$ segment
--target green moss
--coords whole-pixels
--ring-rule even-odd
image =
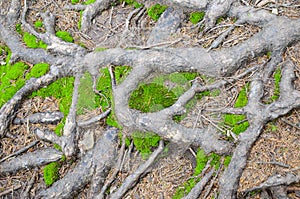
[[[133,5],[135,9],[136,8],[139,8],[144,6],[144,5],[139,3],[135,0],[122,0],[121,3],[124,2],[128,5]]]
[[[106,123],[111,126],[114,126],[120,128],[122,127],[118,124],[114,111],[114,108],[112,92],[111,85],[111,80],[109,72],[107,68],[102,68],[100,71],[100,76],[97,83],[97,89],[106,97],[101,96],[97,96],[96,99],[96,104],[99,103],[99,107],[100,106],[104,109],[108,107],[110,105],[112,106],[112,110],[110,114],[106,119]],[[118,66],[114,68],[115,78],[117,83],[120,83],[127,75],[130,72],[131,68],[127,66]]]
[[[23,36],[23,40],[28,47],[31,48],[41,48],[46,49],[47,47],[47,45],[43,42],[40,40],[39,40],[33,35],[27,32],[24,32]]]
[[[244,87],[243,87],[238,96],[234,106],[236,108],[240,108],[246,106],[248,102],[247,93],[248,87],[249,89],[249,84],[248,84]]]
[[[228,167],[229,163],[230,164],[232,156],[226,156],[224,160],[224,166],[227,167]]]
[[[7,101],[11,99],[16,92],[25,84],[25,80],[24,75],[29,68],[30,67],[22,62],[18,62],[13,65],[10,65],[8,60],[7,59],[7,64],[0,67],[0,73],[1,77],[0,82],[0,107],[2,107]],[[5,53],[7,53],[8,49],[7,50],[6,48]]]
[[[39,28],[43,27],[43,22],[39,20],[35,22],[34,25],[35,28]]]
[[[276,101],[279,98],[280,94],[280,90],[281,74],[281,69],[279,68],[277,68],[274,74],[274,78],[275,84],[273,96],[271,97],[272,101]]]
[[[226,17],[224,16],[219,17],[216,21],[216,24],[218,24],[225,20]]]
[[[86,5],[88,5],[96,2],[96,0],[85,0],[87,1],[83,3]]]
[[[77,24],[79,31],[81,28],[82,16],[83,12],[82,9],[80,12],[79,10],[80,17],[78,21],[78,24]]]
[[[51,186],[57,179],[58,181],[59,175],[59,167],[60,167],[59,163],[55,162],[53,162],[49,164],[44,167],[43,172],[44,177],[44,181],[47,186]]]
[[[107,48],[103,47],[98,47],[97,48],[96,47],[94,51],[96,52],[99,52],[107,50]]]
[[[45,74],[49,71],[49,64],[45,63],[37,63],[39,64],[35,64],[32,68],[30,72],[30,74],[29,72],[26,76],[26,80],[27,80],[33,77],[36,78],[40,77]]]
[[[74,40],[70,33],[66,31],[57,31],[56,34],[56,36],[60,38],[64,41],[72,43]]]
[[[23,33],[21,26],[21,24],[16,24],[15,26],[16,32],[17,32],[22,35]]]
[[[132,137],[134,145],[136,148],[141,154],[143,158],[144,159],[145,159],[152,153],[152,149],[153,147],[157,147],[160,140],[160,137],[157,135],[153,133],[149,132],[144,133],[142,132],[134,132],[131,137]]]
[[[32,93],[31,97],[39,96],[44,98],[52,96],[59,100],[59,107],[60,111],[64,114],[65,118],[58,124],[55,130],[55,133],[59,136],[61,136],[65,121],[67,114],[68,116],[70,106],[72,101],[73,85],[74,81],[74,77],[70,77],[68,78],[62,78],[49,85],[46,87]]]
[[[200,174],[205,167],[209,158],[204,151],[204,150],[199,149],[197,152],[196,159],[196,165],[195,170],[193,175],[194,177],[183,183],[183,186],[180,186],[176,191],[172,199],[179,199],[183,197],[190,192],[193,187],[200,181],[200,178],[196,177],[197,176]]]
[[[194,12],[190,14],[190,18],[188,19],[192,22],[190,23],[196,24],[203,20],[204,16],[205,16],[205,12]]]
[[[213,153],[209,156],[210,158],[211,160],[212,158],[211,164],[210,162],[211,166],[212,166],[217,170],[218,170],[220,166],[220,162],[221,156],[216,154],[217,153]]]
[[[237,135],[238,135],[246,130],[249,126],[249,122],[247,121],[246,120],[246,116],[242,115],[226,114],[224,116],[224,120],[225,124],[230,126],[232,128],[231,131]],[[246,106],[248,102],[247,93],[248,87],[249,89],[249,84],[245,84],[247,85],[244,87],[243,87],[238,96],[234,106],[236,108],[240,108]]]
[[[153,19],[155,21],[157,21],[162,13],[167,9],[167,6],[162,5],[158,4],[156,4],[154,5],[148,9],[148,13],[149,17]]]
[[[141,84],[132,94],[129,101],[129,107],[135,109],[139,110],[143,112],[155,112],[163,109],[172,105],[176,100],[177,99],[174,93],[163,86],[153,83],[149,83],[151,84]]]
[[[74,4],[79,3],[79,0],[71,0],[71,3]]]

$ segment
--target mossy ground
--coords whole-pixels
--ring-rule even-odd
[[[60,38],[64,41],[72,43],[74,40],[72,36],[69,32],[65,31],[57,31],[56,34],[56,36]]]
[[[160,137],[157,135],[153,133],[149,132],[143,133],[145,132],[136,132],[132,133],[131,137],[133,141],[135,148],[140,152],[143,159],[147,159],[150,154],[152,153],[152,149],[153,147],[157,147],[160,140]]]
[[[154,5],[148,9],[148,13],[149,17],[155,21],[157,21],[162,13],[167,9],[167,6],[158,4],[156,4]]]
[[[183,197],[189,193],[192,189],[192,188],[202,179],[198,177],[199,175],[205,167],[209,159],[210,160],[211,159],[210,165],[216,169],[217,170],[219,169],[221,162],[221,160],[222,156],[212,153],[208,155],[204,152],[205,151],[200,149],[197,151],[196,158],[196,168],[195,166],[193,177],[191,178],[187,181],[181,186],[177,189],[172,199],[179,199]],[[225,156],[224,159],[224,165],[226,168],[229,164],[232,156]]]
[[[44,167],[43,172],[44,177],[44,181],[47,186],[51,186],[57,179],[58,181],[59,176],[59,172],[60,164],[57,162],[53,162],[49,164]]]
[[[230,126],[231,127],[231,131],[237,135],[238,135],[246,130],[249,126],[249,122],[247,121],[246,120],[246,116],[244,115],[224,114],[224,122],[225,124]],[[248,84],[242,88],[236,100],[234,107],[236,108],[240,108],[246,106],[248,102],[247,93],[247,92],[249,88],[249,84]]]
[[[204,16],[205,16],[205,12],[193,12],[192,14],[191,12],[189,19],[191,23],[196,24],[203,20]]]

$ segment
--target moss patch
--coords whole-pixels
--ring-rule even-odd
[[[71,0],[71,3],[74,4],[79,3],[79,0]]]
[[[49,164],[44,167],[43,172],[44,177],[44,181],[47,186],[51,186],[57,179],[58,181],[59,175],[59,167],[60,167],[59,163],[55,162],[53,162]]]
[[[41,48],[46,49],[47,47],[47,45],[42,41],[37,39],[36,36],[33,35],[27,32],[24,32],[23,36],[23,40],[28,47],[31,48]]]
[[[221,161],[222,156],[212,153],[210,155],[206,155],[206,154],[203,149],[199,149],[197,152],[196,157],[196,166],[194,171],[193,178],[190,179],[183,184],[183,186],[180,186],[176,191],[172,199],[179,199],[187,195],[192,189],[201,179],[202,178],[196,177],[202,172],[206,165],[209,159],[210,160],[211,158],[211,166],[215,168],[215,170],[219,169]],[[224,159],[224,164],[226,167],[230,163],[231,157],[232,156],[226,156]]]
[[[10,50],[5,46],[1,46],[0,48],[2,53],[7,54],[6,63],[6,64],[1,66],[0,69],[0,107],[2,107],[7,101],[11,99],[16,92],[25,85],[25,81],[33,77],[37,78],[45,74],[49,69],[49,65],[45,63],[42,63],[36,64],[32,67],[31,67],[26,64],[22,62],[18,62],[13,65],[9,65],[9,61],[11,54]]]
[[[205,16],[205,12],[193,12],[192,14],[191,12],[189,19],[191,23],[196,24],[203,20],[204,16]]]
[[[177,99],[175,94],[163,86],[153,83],[149,83],[151,84],[143,84],[138,87],[138,89],[133,92],[130,98],[129,103],[129,107],[132,108],[139,110],[143,112],[155,112],[163,109],[172,105],[176,100]]]
[[[43,27],[43,22],[39,20],[35,22],[34,25],[35,28],[39,28]]]
[[[96,0],[87,0],[82,4],[88,5],[96,2]]]
[[[275,80],[274,92],[272,96],[271,95],[271,100],[274,102],[275,101],[279,98],[280,94],[280,90],[281,74],[281,69],[279,68],[277,68],[274,74],[274,82]]]
[[[96,105],[98,102],[100,106],[104,109],[110,105],[111,105],[113,109],[109,115],[106,119],[106,123],[111,126],[114,126],[120,128],[122,127],[119,125],[115,116],[114,109],[113,98],[111,86],[111,80],[109,72],[107,68],[102,68],[100,71],[100,76],[97,83],[97,89],[107,98],[105,99],[104,97],[96,96]],[[118,66],[114,68],[115,77],[117,84],[121,83],[130,71],[132,69],[128,66]]]
[[[32,93],[31,97],[39,96],[44,98],[52,96],[59,100],[59,107],[60,111],[64,114],[64,118],[57,126],[55,130],[55,133],[59,136],[61,136],[65,121],[67,114],[68,116],[70,106],[72,101],[73,86],[74,82],[74,77],[70,77],[68,78],[62,78],[49,85],[46,87]]]
[[[134,132],[131,136],[135,147],[141,154],[143,159],[147,159],[152,152],[152,148],[154,147],[157,147],[160,140],[160,137],[157,135],[153,133],[149,132],[144,133],[142,132]]]
[[[246,116],[242,115],[226,114],[224,116],[224,122],[232,128],[232,132],[238,135],[246,130],[249,126],[249,122],[247,121],[246,120]],[[247,93],[248,87],[249,89],[249,84],[247,84],[240,92],[235,103],[234,107],[236,108],[240,108],[246,106],[248,102]]]
[[[64,41],[72,43],[74,40],[70,33],[66,31],[57,31],[56,34],[56,36],[60,38]]]
[[[149,17],[155,21],[157,21],[162,13],[166,10],[168,6],[157,4],[154,5],[148,9],[148,13]]]

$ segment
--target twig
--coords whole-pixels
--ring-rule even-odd
[[[96,116],[84,121],[81,121],[77,122],[77,125],[81,127],[86,127],[106,117],[107,117],[107,115],[111,112],[111,108],[109,108],[109,109],[99,115]]]
[[[13,191],[21,188],[22,186],[23,185],[19,185],[15,187],[13,187],[0,193],[0,197],[4,196],[10,193],[10,192],[14,192]]]
[[[286,164],[279,162],[275,161],[263,162],[260,161],[256,163],[261,164],[271,164],[286,168],[290,168],[290,166]]]
[[[164,144],[163,140],[161,140],[157,149],[151,154],[149,158],[144,164],[140,165],[136,171],[125,179],[125,180],[119,189],[117,189],[117,191],[110,196],[110,198],[117,199],[122,198],[123,195],[131,188],[136,184],[138,180],[150,167],[154,162],[158,156],[163,150],[164,146]]]
[[[179,39],[172,41],[168,41],[157,43],[151,45],[143,46],[131,46],[127,48],[135,48],[140,50],[144,50],[160,46],[166,45],[168,46],[173,45],[183,40],[181,39],[183,38],[179,38]]]
[[[300,130],[300,127],[299,127],[296,125],[283,118],[281,120],[287,124],[297,129],[298,130]],[[299,134],[299,133],[298,132],[298,134]]]
[[[29,181],[25,191],[23,192],[21,197],[22,199],[26,199],[30,198],[29,195],[29,193],[34,184],[35,180],[35,177],[37,172],[35,170],[34,173],[33,173],[31,178],[30,181]]]
[[[4,161],[9,158],[13,157],[14,156],[20,155],[22,153],[26,151],[30,148],[36,145],[36,144],[40,141],[36,140],[32,142],[27,146],[19,150],[14,153],[7,156],[0,160],[0,163]]]
[[[203,198],[208,198],[208,196],[210,193],[213,186],[215,182],[218,177],[219,174],[223,167],[224,159],[224,157],[223,157],[220,165],[219,168],[215,174],[214,177],[210,183],[209,187],[206,189],[206,192]]]
[[[194,188],[190,191],[188,195],[182,198],[183,199],[194,199],[198,198],[206,184],[208,183],[212,176],[215,170],[214,169],[213,167],[210,171],[210,172],[205,175],[204,176],[201,180],[201,181],[196,184]]]

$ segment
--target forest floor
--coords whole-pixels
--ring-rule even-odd
[[[36,0],[34,5],[30,5],[27,20],[31,24],[40,19],[36,12],[40,10],[48,10],[57,16],[56,29],[70,32],[74,38],[76,43],[84,44],[88,49],[93,50],[98,47],[106,48],[140,46],[146,45],[147,39],[155,24],[145,12],[140,19],[132,19],[128,30],[124,35],[124,28],[127,16],[135,9],[131,6],[125,6],[119,5],[105,11],[94,19],[91,31],[87,34],[81,33],[78,28],[78,22],[81,15],[76,11],[66,11],[62,9],[67,1],[59,0]],[[299,175],[300,169],[300,110],[295,110],[287,115],[267,124],[261,136],[252,148],[247,165],[240,180],[239,193],[256,186],[275,174],[283,174],[294,169]],[[124,198],[171,198],[179,187],[184,187],[184,182],[192,178],[196,161],[193,155],[197,149],[177,149],[173,147],[170,155],[166,157],[161,157],[154,167],[133,189],[128,192]],[[202,110],[210,108],[212,109],[233,106],[239,92],[247,81],[247,77],[227,86],[216,96],[205,96],[198,100],[195,107],[191,110],[181,123],[188,127],[197,127],[211,123],[217,125],[222,122],[222,115]],[[233,23],[234,19],[224,18],[212,31],[202,36],[189,20],[187,15],[186,19],[182,24],[179,31],[173,35],[171,47],[209,46],[218,35],[226,29],[226,25]],[[31,192],[47,187],[43,182],[42,169],[28,170],[0,179],[0,198],[18,198],[19,192],[23,190],[32,177],[37,181]],[[23,125],[11,125],[10,130],[11,137],[0,139],[0,159],[1,159],[24,147],[33,141],[38,139],[29,131],[37,126],[54,130],[55,125],[25,124]],[[24,101],[18,113],[18,117],[25,117],[33,113],[48,111],[59,111],[59,100],[52,97],[48,98],[34,97]],[[259,31],[258,27],[245,25],[236,28],[224,42],[222,48],[233,46],[247,39]],[[134,150],[130,161],[119,175],[114,185],[118,187],[118,182],[122,182],[129,173],[143,161],[140,155]],[[297,75],[296,88],[300,91],[300,44],[287,49],[284,58],[290,58],[297,64],[296,77]],[[300,18],[300,7],[279,7],[279,14],[295,18]],[[62,178],[76,163],[69,161],[61,167],[59,173]],[[249,67],[262,63],[269,58],[266,54],[250,62]],[[217,191],[219,178],[215,178],[208,198],[212,198]],[[265,96],[266,102],[272,94],[272,88],[274,84],[274,79],[270,79],[265,89],[270,88],[269,96]],[[46,142],[40,141],[29,150],[33,150],[51,145]],[[290,198],[300,198],[300,193],[291,193]],[[148,7],[154,3],[145,0],[144,4]],[[102,120],[99,124],[99,132],[105,124]],[[77,198],[87,198],[84,191]],[[260,198],[254,192],[250,199]],[[292,188],[300,191],[300,183]],[[5,7],[5,2],[0,2],[1,9]],[[93,111],[86,111],[85,114],[93,114]],[[173,42],[179,39],[181,40],[180,44]],[[0,57],[0,62],[6,58]],[[94,111],[102,112],[100,108]],[[266,5],[266,9],[271,8]]]

